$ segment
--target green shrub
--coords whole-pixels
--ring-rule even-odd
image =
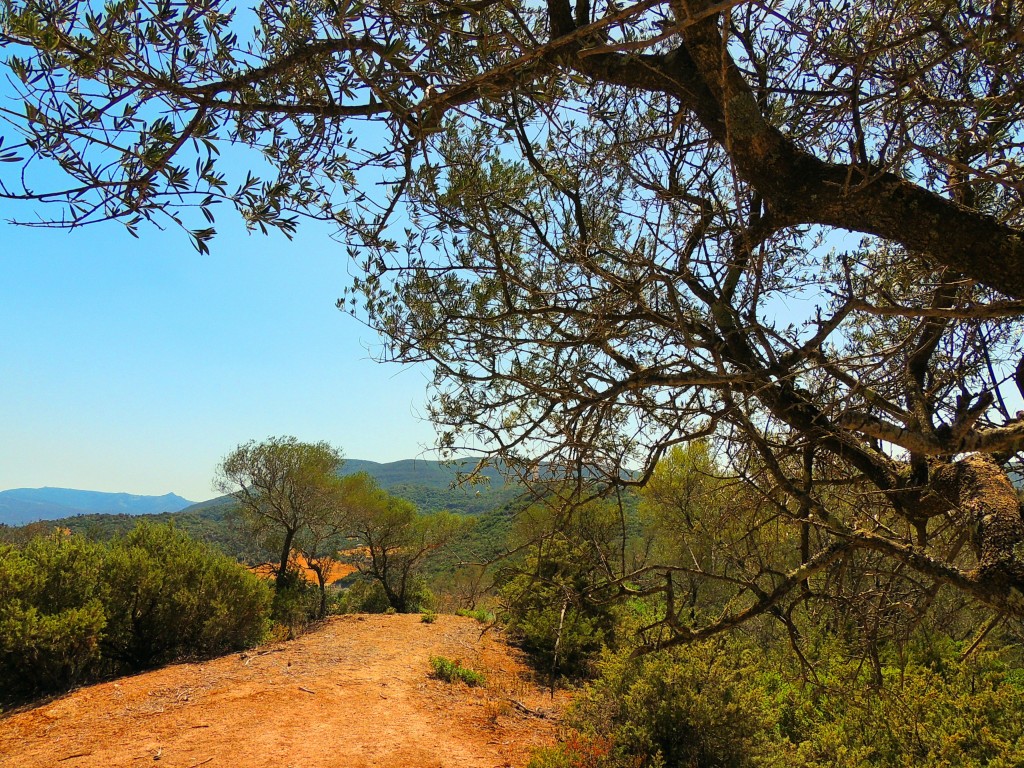
[[[103,576],[107,597],[108,626],[103,645],[105,654],[128,669],[142,669],[181,658],[211,656],[251,646],[259,641],[266,630],[270,591],[264,582],[238,565],[235,561],[192,539],[171,525],[159,526],[142,523],[125,537],[112,542],[103,566]]]
[[[11,700],[38,693],[59,690],[74,685],[96,673],[100,664],[100,642],[107,622],[101,585],[97,576],[103,553],[102,547],[80,538],[55,534],[31,540],[25,547],[0,546],[0,698]]]
[[[605,653],[596,666],[600,676],[578,695],[566,721],[576,730],[559,746],[537,753],[531,768],[739,768],[743,766],[810,768],[910,768],[921,765],[972,768],[1006,768],[1024,765],[1024,689],[1019,684],[1019,667],[1004,660],[1016,650],[977,651],[966,661],[959,660],[960,644],[939,639],[898,665],[882,666],[882,687],[877,687],[871,667],[837,639],[828,636],[804,649],[814,671],[810,678],[785,649],[755,649],[753,641],[737,637],[690,645],[630,660],[628,652]]]
[[[426,611],[421,614],[421,623],[432,624],[437,620],[437,614],[433,611]]]
[[[495,621],[495,616],[493,612],[481,608],[473,610],[467,609],[459,609],[455,612],[457,616],[465,617],[474,619],[480,623],[491,623]]]
[[[459,661],[439,656],[431,656],[430,661],[434,676],[449,683],[460,680],[469,686],[483,686],[487,680],[483,674],[468,668],[463,667]]]
[[[774,727],[774,720],[764,701],[764,694],[753,678],[755,667],[723,643],[710,642],[631,660],[628,653],[606,654],[598,664],[600,676],[578,699],[571,719],[584,735],[606,735],[614,745],[615,765],[670,766],[733,768],[754,765]]]
[[[555,539],[548,543],[542,555],[533,554],[527,561],[524,571],[507,580],[500,589],[500,597],[505,609],[503,618],[512,636],[527,654],[534,665],[543,672],[575,677],[587,676],[591,662],[610,639],[614,622],[609,606],[590,599],[594,568],[583,548],[577,544]]]
[[[142,524],[125,537],[108,544],[93,543],[80,536],[55,535],[33,539],[20,548],[0,545],[0,700],[19,701],[43,692],[60,691],[103,675],[130,672],[178,659],[212,656],[258,643],[266,630],[270,597],[268,587],[233,561],[171,527]]]
[[[271,615],[273,621],[279,626],[280,636],[291,639],[301,634],[312,623],[318,619],[321,597],[317,586],[307,581],[298,570],[288,570],[283,581],[276,585],[273,594]]]
[[[808,688],[796,699],[789,690],[779,703],[788,711],[800,766],[807,768],[901,768],[915,765],[1002,768],[1024,765],[1024,733],[1019,726],[1024,719],[1024,690],[1013,683],[1013,670],[1003,663],[998,652],[980,652],[963,662],[950,652],[937,665],[932,657],[922,664],[916,659],[900,668],[884,667],[882,689],[873,689],[865,672],[854,659],[822,664],[819,685]]]
[[[362,578],[356,578],[342,594],[338,602],[339,613],[384,613],[391,607],[383,588],[378,581]]]

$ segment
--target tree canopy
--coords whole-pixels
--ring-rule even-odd
[[[273,437],[261,442],[252,441],[239,445],[221,461],[215,483],[222,492],[231,494],[238,503],[242,518],[257,535],[268,537],[281,551],[275,577],[278,590],[285,584],[293,550],[297,546],[302,549],[320,579],[321,594],[324,590],[322,558],[336,554],[338,547],[330,545],[336,543],[345,524],[347,486],[337,474],[343,463],[340,450],[325,442],[305,443],[293,437]]]
[[[359,504],[354,505],[348,520],[348,535],[355,547],[348,555],[357,568],[378,583],[391,608],[400,613],[413,612],[421,607],[423,587],[422,573],[426,562],[440,551],[448,547],[471,528],[473,520],[446,511],[424,514],[419,513],[413,503],[381,490],[369,476],[359,474],[361,493]]]
[[[1024,521],[1008,472],[1024,446],[1022,123],[1024,109],[1022,9],[1003,1],[871,0],[867,2],[648,0],[632,3],[511,0],[257,3],[252,16],[221,0],[89,2],[62,0],[3,0],[0,36],[20,99],[6,104],[0,195],[55,205],[52,226],[116,219],[135,231],[144,219],[178,223],[206,250],[219,202],[234,204],[251,227],[291,232],[303,215],[334,222],[357,268],[356,283],[340,303],[386,337],[385,359],[429,362],[435,370],[431,415],[440,427],[442,448],[486,448],[531,475],[544,462],[608,484],[643,483],[671,445],[708,438],[721,474],[743,482],[759,513],[745,519],[763,533],[770,522],[792,533],[727,575],[737,597],[720,617],[697,625],[669,612],[664,625],[680,643],[815,596],[817,577],[860,555],[922,598],[944,584],[1004,615],[1024,616]],[[235,147],[259,151],[258,171],[232,177]],[[63,188],[42,187],[54,162],[68,175]]]

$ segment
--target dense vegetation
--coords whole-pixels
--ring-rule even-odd
[[[765,522],[752,531],[746,521],[762,508],[722,472],[707,443],[696,443],[667,455],[641,493],[565,508],[564,487],[554,483],[546,497],[493,510],[467,530],[452,516],[424,515],[362,476],[344,487],[359,489],[359,510],[347,507],[348,533],[362,536],[361,571],[330,593],[329,611],[416,610],[438,604],[491,607],[549,685],[572,685],[578,690],[559,746],[535,754],[533,768],[697,768],[771,766],[803,768],[934,765],[1008,767],[1024,761],[1024,630],[994,614],[979,631],[971,604],[951,590],[881,580],[871,560],[847,559],[844,576],[809,573],[802,604],[745,622],[728,636],[710,636],[680,647],[664,625],[671,610],[696,624],[729,611],[732,593],[706,574],[727,573],[800,537],[801,531]],[[107,543],[59,533],[4,547],[0,561],[0,679],[9,701],[184,657],[208,656],[257,641],[270,619],[295,629],[321,613],[320,592],[289,568],[271,603],[268,589],[232,562],[191,541],[174,527],[143,524]],[[473,672],[439,658],[436,675],[471,680]],[[670,565],[672,601],[648,587]],[[495,616],[480,608],[461,612],[491,622]],[[608,574],[625,569],[633,577],[615,582]],[[467,553],[485,554],[473,567]],[[487,569],[479,564],[501,554]]]
[[[917,646],[900,658],[894,651],[883,666],[883,682],[878,685],[854,646],[822,633],[818,648],[801,661],[786,648],[786,639],[744,634],[726,640],[716,639],[631,659],[629,647],[602,655],[596,665],[597,679],[576,698],[563,745],[536,755],[531,768],[698,768],[758,766],[840,768],[933,766],[1014,767],[1024,761],[1024,739],[1018,726],[1024,711],[1024,681],[1020,673],[1020,649],[995,646],[968,654],[964,645],[937,634],[938,647]]]
[[[172,526],[141,523],[128,534],[103,544],[81,536],[59,532],[31,539],[21,546],[0,545],[0,697],[7,702],[36,694],[63,690],[71,686],[107,676],[141,670],[179,659],[214,656],[258,643],[269,627],[270,593],[265,584],[231,559],[194,540]]]
[[[432,366],[430,413],[444,451],[481,446],[523,477],[536,479],[544,462],[578,482],[539,495],[548,508],[531,531],[517,532],[498,585],[509,625],[550,674],[600,675],[579,709],[580,745],[541,759],[578,765],[910,764],[1019,764],[1020,744],[1005,723],[1019,716],[1019,651],[1024,605],[1024,515],[1012,478],[1024,453],[1024,236],[1022,7],[1015,3],[942,0],[868,0],[861,3],[561,0],[256,3],[249,35],[226,0],[155,4],[1,0],[0,37],[21,103],[2,113],[17,138],[0,152],[18,170],[0,179],[0,196],[52,206],[54,227],[119,220],[134,233],[145,219],[172,222],[208,251],[218,209],[236,208],[248,226],[293,233],[301,216],[330,221],[350,246],[355,282],[338,303],[383,335],[385,361]],[[647,483],[639,512],[593,507],[595,497]],[[250,150],[270,166],[267,180],[221,157],[219,146]],[[87,631],[93,615],[85,608],[74,618]]]
[[[554,508],[528,510],[518,517],[512,540],[529,544],[520,557],[506,562],[498,596],[503,620],[542,673],[580,686],[561,746],[537,754],[533,768],[699,768],[755,766],[1013,766],[1024,760],[1024,736],[1017,725],[1024,716],[1024,626],[993,615],[979,630],[975,608],[953,590],[883,580],[873,561],[847,558],[843,574],[808,574],[802,603],[739,623],[730,635],[694,636],[684,647],[674,640],[680,633],[731,611],[730,585],[719,586],[708,574],[736,572],[765,549],[798,546],[800,532],[768,521],[751,529],[744,519],[757,514],[756,504],[722,475],[704,443],[671,452],[643,491],[639,508],[621,517],[609,503],[591,503],[567,519]],[[671,565],[667,603],[645,578],[650,561],[661,565],[650,573],[661,580],[665,563]],[[632,578],[611,584],[606,574],[626,560]],[[673,614],[682,617],[674,628],[664,626]]]

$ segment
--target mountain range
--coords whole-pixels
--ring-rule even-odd
[[[0,524],[18,526],[37,521],[59,520],[84,515],[137,515],[197,511],[232,503],[229,497],[220,497],[197,503],[171,493],[160,496],[151,496],[46,487],[14,489],[0,492]],[[468,458],[452,464],[415,459],[384,463],[354,459],[346,461],[341,470],[342,475],[365,472],[375,478],[382,488],[414,501],[424,511],[454,508],[465,513],[477,512],[476,507],[493,507],[497,496],[503,499],[507,494],[504,482],[496,468],[487,468],[480,473],[489,483],[465,488],[453,488],[459,472],[467,472],[475,466],[476,459]]]
[[[51,520],[83,514],[121,514],[136,515],[179,511],[193,505],[192,501],[171,493],[160,496],[151,496],[122,493],[112,493],[52,487],[37,488],[23,488],[0,491],[0,523],[10,525],[20,525],[41,520]]]

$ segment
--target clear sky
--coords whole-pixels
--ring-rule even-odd
[[[341,447],[347,457],[383,461],[421,456],[432,443],[434,431],[421,418],[429,370],[375,364],[368,349],[380,343],[373,333],[333,306],[349,281],[344,248],[309,227],[290,243],[283,236],[248,235],[238,219],[225,213],[209,256],[196,254],[184,233],[143,228],[137,241],[118,224],[68,232],[0,225],[0,488],[51,486],[145,494],[177,493],[195,501],[213,497],[211,482],[218,460],[239,442],[275,435],[294,435],[303,440],[326,440]],[[0,201],[0,220],[16,213]]]

